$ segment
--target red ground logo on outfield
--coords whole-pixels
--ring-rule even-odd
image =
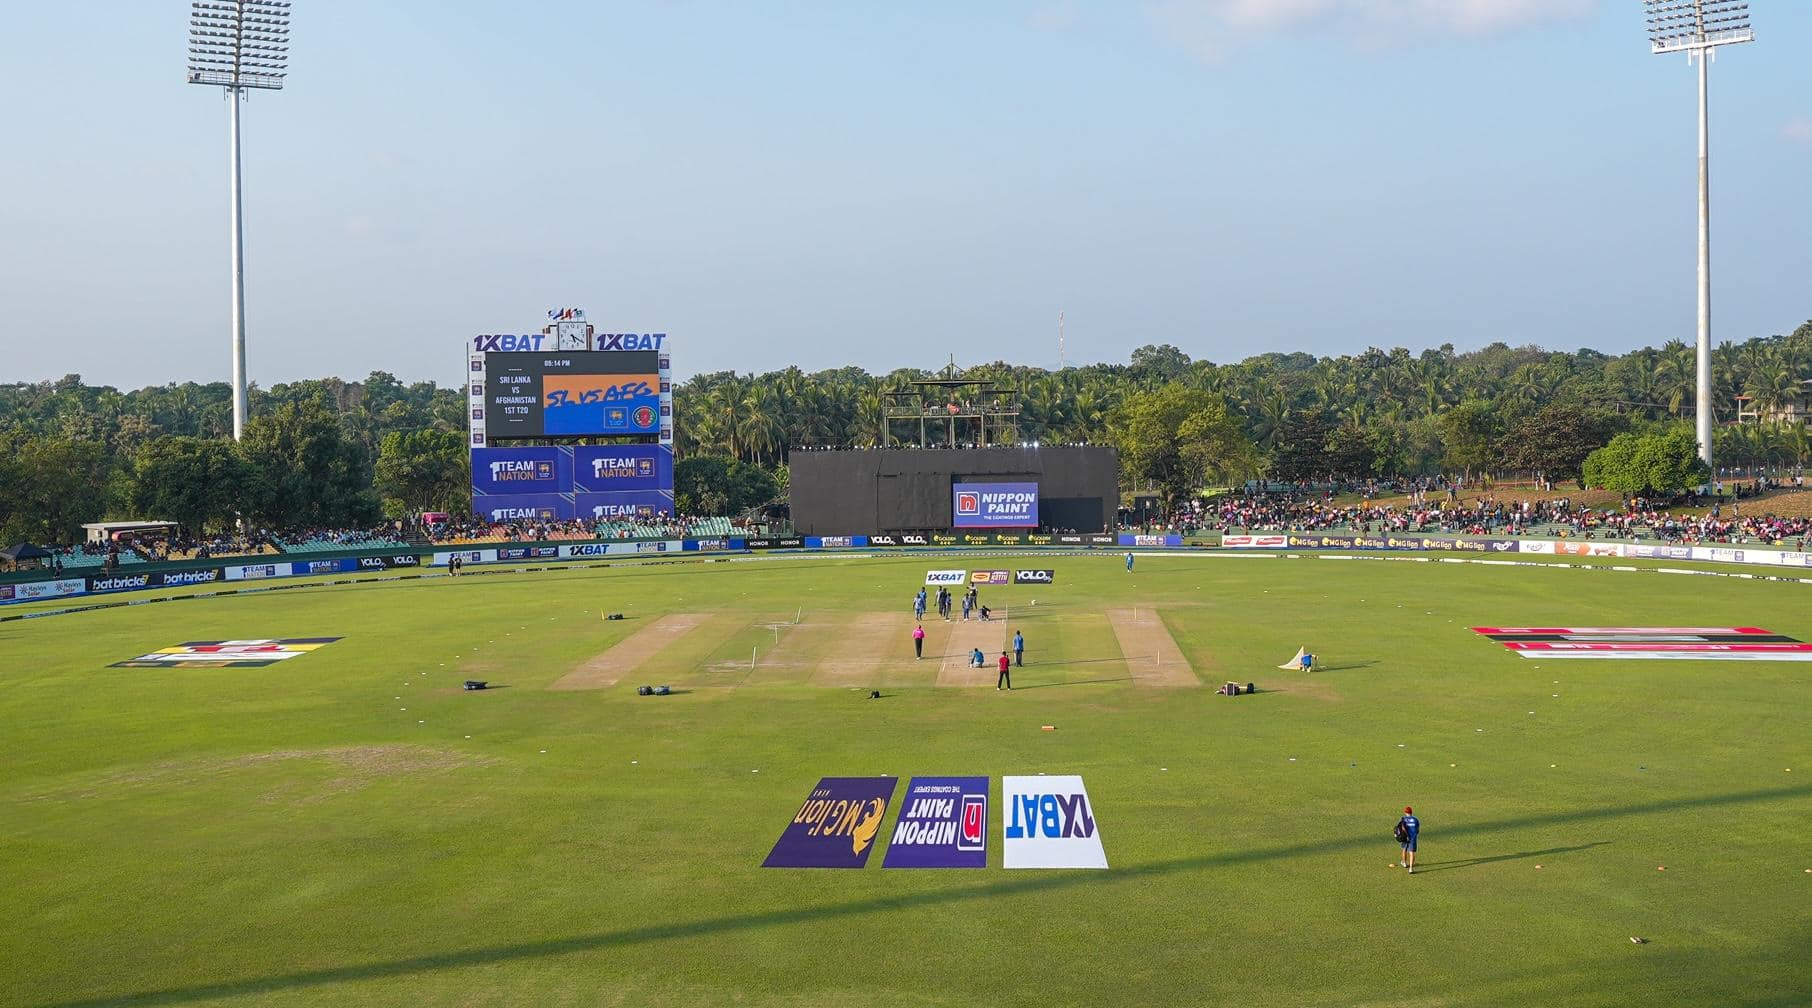
[[[305,654],[341,639],[337,637],[316,638],[256,639],[188,642],[112,664],[112,668],[249,668],[264,667]]]
[[[1491,638],[1525,659],[1717,660],[1778,661],[1812,661],[1812,645],[1759,627],[1472,627],[1473,632]]]

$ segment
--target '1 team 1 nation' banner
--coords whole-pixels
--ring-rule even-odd
[[[1472,627],[1475,632],[1496,641],[1524,659],[1718,660],[1751,661],[1812,661],[1812,645],[1758,627]]]

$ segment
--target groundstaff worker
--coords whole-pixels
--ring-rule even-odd
[[[1413,875],[1419,829],[1419,820],[1413,813],[1413,808],[1405,805],[1403,812],[1394,829],[1394,834],[1401,847],[1400,858],[1396,866],[1406,868],[1409,874]]]
[[[1010,691],[1012,689],[1010,677],[1010,661],[1008,652],[1003,649],[998,660],[999,675],[997,679],[997,690],[1004,688]]]

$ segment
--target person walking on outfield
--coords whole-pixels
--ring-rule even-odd
[[[1134,568],[1134,553],[1128,552],[1125,557],[1125,568],[1128,573],[1132,572]]]
[[[1015,659],[1014,665],[1023,667],[1023,662],[1024,642],[1023,635],[1020,631],[1016,630],[1013,638],[1012,647]]]
[[[971,604],[969,596],[966,592],[962,598],[962,619],[966,621],[970,618]]]
[[[997,691],[1003,687],[1008,690],[1012,689],[1010,677],[1010,663],[1008,652],[1003,650],[998,660],[999,675],[997,681]]]
[[[1406,868],[1409,874],[1413,875],[1419,829],[1419,820],[1413,813],[1413,807],[1405,806],[1403,812],[1394,829],[1394,835],[1401,847],[1400,859],[1395,866]]]
[[[922,620],[926,607],[926,594],[925,589],[921,588],[914,598],[914,611],[916,620]]]
[[[925,633],[922,624],[916,626],[912,635],[915,652],[915,659],[922,660],[923,655],[923,644]]]

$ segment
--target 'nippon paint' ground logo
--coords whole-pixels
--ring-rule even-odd
[[[882,867],[886,868],[986,868],[987,777],[915,777],[909,783]]]
[[[1108,865],[1097,824],[1081,776],[1003,776],[1003,868],[1081,868],[1106,869]]]

